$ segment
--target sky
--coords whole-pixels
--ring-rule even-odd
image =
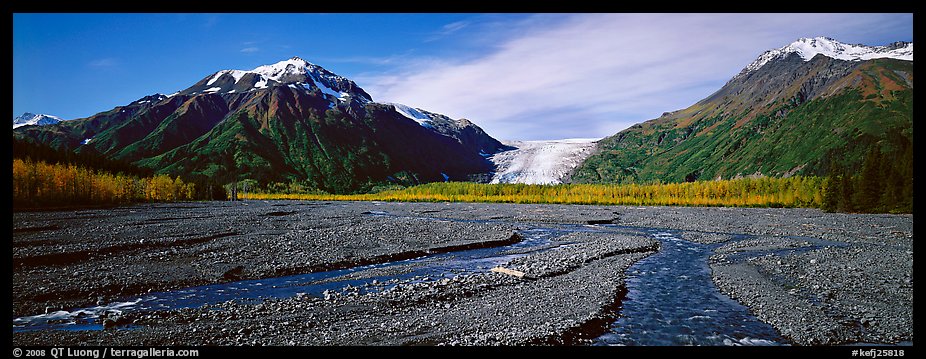
[[[828,36],[846,43],[881,45],[896,41],[913,41],[913,14],[468,14],[170,14],[13,14],[13,118],[25,112],[51,114],[68,120],[90,116],[156,93],[168,94],[179,91],[222,69],[248,70],[297,56],[355,81],[378,102],[397,102],[458,118],[467,118],[500,140],[542,140],[568,138],[601,138],[673,110],[683,109],[712,94],[767,49],[780,48],[802,37]]]

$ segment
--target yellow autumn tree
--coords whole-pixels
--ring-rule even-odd
[[[196,189],[192,183],[186,183],[178,177],[173,179],[165,175],[161,175],[150,178],[140,178],[120,173],[116,174],[88,169],[74,165],[53,164],[25,159],[13,159],[12,186],[14,205],[27,206],[38,206],[84,204],[113,204],[143,201],[169,201],[194,199]]]

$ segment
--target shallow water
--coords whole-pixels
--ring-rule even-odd
[[[397,281],[426,282],[468,274],[484,272],[524,255],[571,245],[573,243],[552,240],[569,232],[606,232],[651,235],[661,242],[661,251],[638,262],[628,269],[627,290],[619,318],[610,327],[610,331],[595,340],[595,345],[774,345],[785,343],[775,329],[753,317],[746,308],[719,292],[711,279],[707,260],[719,244],[707,245],[686,241],[669,231],[605,225],[547,225],[543,227],[519,231],[525,240],[512,245],[431,255],[411,259],[324,272],[200,286],[127,298],[105,305],[13,319],[13,331],[50,330],[102,330],[99,318],[107,313],[132,313],[198,307],[234,300],[240,302],[257,302],[269,298],[285,298],[303,295],[323,297],[326,291],[340,291],[349,286],[359,289],[360,293],[390,289]],[[384,212],[369,215],[389,215]]]
[[[627,294],[623,301],[620,316],[610,327],[610,331],[595,340],[594,345],[777,345],[787,343],[774,328],[754,317],[747,308],[721,293],[713,283],[707,260],[720,244],[700,244],[683,240],[674,232],[653,230],[651,234],[661,242],[660,252],[639,261],[629,268],[626,282]]]
[[[362,266],[346,269],[314,273],[200,286],[164,292],[158,292],[124,299],[110,304],[17,318],[13,320],[13,331],[46,330],[96,330],[103,329],[97,318],[107,313],[122,313],[192,308],[234,300],[241,301],[258,301],[269,298],[286,298],[304,294],[323,298],[325,290],[338,291],[348,286],[357,287],[363,292],[388,289],[397,280],[416,282],[434,281],[459,275],[487,271],[521,256],[570,244],[566,242],[551,243],[551,239],[564,233],[563,229],[540,228],[520,231],[525,240],[511,245],[430,255],[412,259]],[[401,270],[387,271],[383,269],[402,266]],[[362,275],[366,272],[375,273],[371,275]]]

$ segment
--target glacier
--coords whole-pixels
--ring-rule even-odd
[[[567,139],[543,141],[502,141],[503,144],[517,148],[513,150],[500,152],[486,157],[497,166],[490,183],[556,184],[564,183],[575,168],[591,155],[599,138],[591,139]]]

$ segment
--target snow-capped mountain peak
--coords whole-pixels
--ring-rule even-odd
[[[221,70],[180,93],[186,94],[243,93],[278,86],[289,86],[296,89],[302,88],[309,92],[317,89],[333,101],[348,101],[353,98],[362,103],[372,102],[371,97],[351,80],[335,74],[319,66],[298,57],[294,57],[272,64],[259,66],[251,70]]]
[[[274,64],[260,66],[250,71],[261,75],[267,79],[282,83],[286,83],[286,78],[290,76],[304,76],[310,67],[314,68],[318,67],[298,57],[294,57]]]
[[[24,126],[31,125],[49,125],[58,123],[64,120],[60,118],[55,116],[43,114],[35,114],[27,112],[20,116],[13,119],[13,129]]]
[[[913,61],[913,42],[898,42],[881,46],[870,46],[858,44],[847,44],[828,37],[815,37],[813,38],[801,38],[781,48],[766,51],[739,73],[735,78],[743,76],[759,69],[772,60],[780,59],[792,54],[797,54],[805,61],[809,61],[817,55],[821,55],[835,59],[850,61],[857,61],[881,58],[890,58]]]
[[[245,74],[254,74],[258,75],[264,80],[261,85],[255,85],[255,87],[266,87],[267,82],[272,81],[283,84],[287,84],[294,81],[286,81],[303,79],[307,73],[307,68],[311,66],[316,67],[316,66],[298,57],[293,58],[268,65],[263,65],[248,71],[244,70],[222,70],[216,73],[206,84],[211,86],[224,75],[231,75],[237,84]]]

